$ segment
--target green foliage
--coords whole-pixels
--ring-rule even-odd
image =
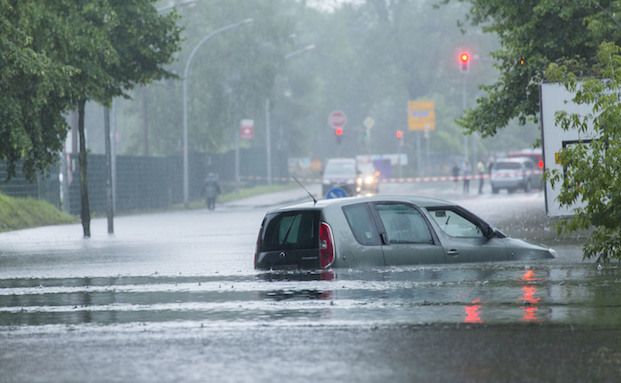
[[[483,87],[485,95],[477,100],[477,106],[467,112],[458,123],[470,132],[478,131],[485,136],[494,135],[498,130],[504,128],[513,119],[517,118],[520,123],[536,122],[539,110],[539,98],[538,85],[544,78],[544,71],[551,62],[571,66],[577,75],[593,74],[593,65],[596,61],[596,51],[602,39],[617,42],[621,41],[621,31],[616,20],[615,12],[621,11],[621,1],[586,1],[562,2],[543,0],[511,1],[491,0],[468,0],[471,6],[468,19],[476,25],[481,25],[485,31],[497,35],[500,40],[501,48],[492,53],[501,74],[496,83]],[[519,57],[525,57],[525,63],[520,66]]]
[[[574,102],[592,106],[593,112],[585,116],[560,111],[556,116],[556,123],[565,130],[572,130],[584,133],[592,125],[594,140],[588,143],[567,147],[561,152],[560,160],[565,172],[553,171],[547,175],[553,184],[561,184],[561,190],[558,199],[561,206],[569,206],[577,202],[583,202],[586,206],[577,208],[573,217],[560,223],[560,231],[572,231],[594,227],[593,234],[584,247],[585,257],[600,256],[604,259],[611,258],[621,258],[621,182],[621,104],[618,100],[621,95],[621,47],[610,42],[601,44],[597,52],[593,69],[601,78],[588,78],[577,82],[577,75],[566,66],[550,65],[546,73],[562,82],[570,91],[575,92]]]
[[[68,128],[62,115],[70,98],[67,85],[76,73],[75,69],[65,63],[55,61],[49,57],[48,52],[57,48],[53,45],[44,46],[38,38],[46,38],[56,30],[58,20],[47,12],[46,2],[32,1],[15,2],[6,0],[0,0],[0,46],[0,147],[0,159],[8,162],[9,177],[15,174],[15,162],[23,158],[25,174],[32,177],[37,170],[45,170],[49,164],[55,161],[60,150]]]
[[[160,16],[154,7],[154,0],[93,0],[78,2],[70,0],[45,1],[29,0],[14,1],[0,0],[0,75],[0,159],[8,161],[10,176],[14,174],[16,160],[24,159],[24,172],[29,176],[44,170],[58,158],[68,129],[63,113],[74,109],[79,101],[93,100],[108,104],[112,98],[123,94],[133,86],[171,75],[163,66],[171,61],[173,53],[178,49],[180,40],[176,13]]]
[[[0,193],[0,231],[16,230],[29,227],[67,223],[75,222],[75,218],[60,211],[47,202],[28,198],[13,198]]]
[[[171,70],[182,75],[187,55],[201,38],[217,28],[251,17],[255,22],[217,36],[201,47],[194,59],[189,80],[189,118],[190,150],[221,152],[232,149],[240,118],[255,119],[255,146],[263,146],[265,141],[264,103],[268,96],[271,100],[271,121],[273,148],[287,149],[291,156],[311,155],[319,158],[334,155],[336,148],[326,116],[335,109],[346,111],[348,121],[342,147],[344,155],[391,152],[395,150],[394,129],[406,129],[406,103],[409,98],[431,98],[437,101],[438,130],[431,135],[430,149],[439,152],[459,153],[462,149],[461,135],[453,120],[461,113],[463,76],[458,70],[456,59],[459,46],[467,46],[483,57],[496,45],[495,36],[481,34],[475,27],[463,35],[455,23],[468,11],[468,6],[458,3],[435,10],[435,0],[370,1],[342,5],[327,13],[305,6],[303,2],[283,0],[227,1],[200,1],[193,7],[177,7],[186,26],[183,49]],[[142,152],[144,117],[150,129],[150,153],[158,155],[177,155],[181,149],[181,82],[162,82],[134,96],[139,101],[124,109],[124,135],[131,143],[123,148],[126,153]],[[497,74],[488,61],[476,61],[467,77],[466,88],[471,99],[477,92],[477,85]],[[369,142],[364,139],[366,132],[362,123],[368,115],[376,120]],[[314,49],[285,61],[284,55],[314,43]],[[147,97],[148,113],[145,118],[141,101]]]

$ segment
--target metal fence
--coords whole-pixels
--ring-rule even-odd
[[[116,211],[122,212],[165,208],[183,202],[183,172],[181,156],[166,157],[116,156]],[[0,161],[0,190],[4,193],[12,196],[44,199],[72,214],[78,215],[80,211],[80,191],[78,154],[67,156],[67,171],[62,178],[66,184],[63,193],[59,177],[61,167],[57,165],[52,167],[46,175],[39,175],[33,180],[27,180],[21,170],[21,163],[17,163],[17,174],[7,181],[6,163]],[[208,173],[213,172],[219,175],[220,182],[224,190],[229,190],[233,187],[235,179],[235,156],[234,151],[220,154],[191,153],[189,157],[189,194],[191,201],[202,198],[203,183]],[[91,211],[95,213],[106,213],[106,161],[104,155],[89,154],[87,159],[88,163],[88,186]],[[262,176],[266,174],[265,153],[261,148],[240,150],[240,176]],[[274,177],[284,177],[288,176],[286,156],[282,153],[275,153],[272,163]]]
[[[51,167],[47,173],[39,174],[32,180],[28,180],[22,172],[22,163],[20,160],[16,165],[16,174],[12,178],[8,179],[8,171],[6,163],[0,160],[0,191],[8,195],[18,197],[27,197],[46,200],[57,207],[61,207],[60,191],[59,168],[57,165]]]

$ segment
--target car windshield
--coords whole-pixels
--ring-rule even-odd
[[[328,163],[324,175],[330,177],[339,176],[348,177],[352,177],[356,175],[356,168],[354,163],[340,162],[336,163]]]

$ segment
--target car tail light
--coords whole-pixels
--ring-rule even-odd
[[[333,239],[332,232],[330,227],[326,222],[321,222],[319,233],[320,249],[320,264],[321,268],[327,268],[333,264],[335,256],[334,244]]]

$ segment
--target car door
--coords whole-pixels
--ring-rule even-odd
[[[429,214],[434,222],[434,226],[438,227],[441,241],[446,253],[448,263],[459,262],[479,262],[505,260],[508,259],[508,253],[506,249],[506,238],[500,238],[496,236],[484,234],[486,230],[492,230],[481,219],[464,209],[457,206],[449,206],[445,207],[439,207],[427,208]]]
[[[399,202],[377,202],[372,204],[381,238],[385,264],[392,265],[444,263],[446,258],[443,249],[429,223],[418,208],[411,204]]]

